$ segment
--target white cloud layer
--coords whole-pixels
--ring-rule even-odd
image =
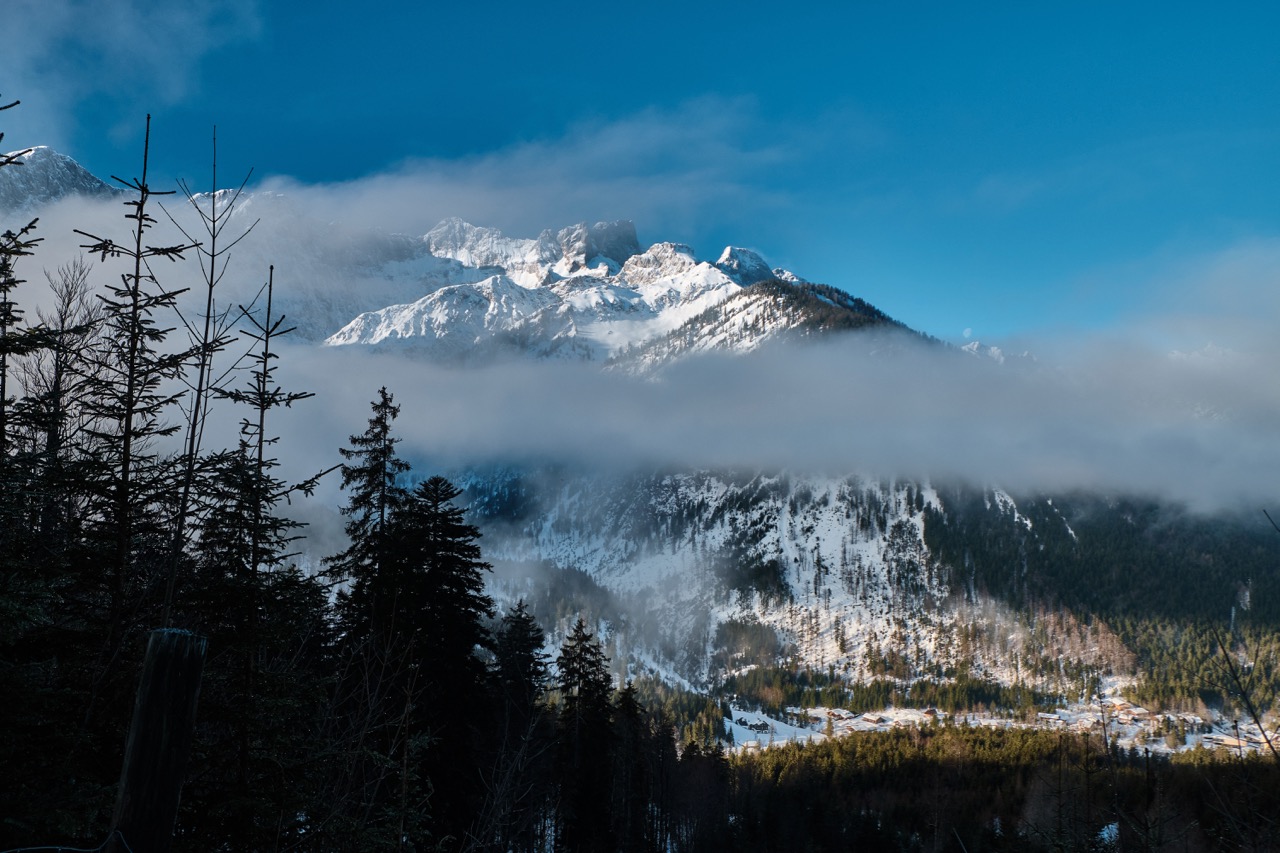
[[[1097,489],[1157,495],[1202,509],[1266,507],[1280,491],[1280,381],[1280,346],[1273,329],[1280,310],[1280,241],[1258,238],[1165,271],[1159,298],[1107,333],[1030,339],[1004,349],[1036,353],[1037,363],[996,365],[951,351],[883,348],[857,336],[794,351],[690,362],[653,384],[605,374],[590,365],[521,364],[460,372],[348,348],[290,347],[280,374],[290,387],[316,391],[318,396],[280,419],[281,454],[299,475],[338,462],[336,449],[364,427],[369,401],[385,383],[405,408],[398,425],[407,456],[435,465],[532,458],[593,466],[725,466],[799,469],[998,484],[1013,490]],[[518,236],[585,217],[588,203],[616,202],[591,216],[657,216],[685,204],[693,214],[714,217],[719,205],[746,204],[737,175],[782,163],[779,143],[736,148],[731,142],[752,119],[750,106],[728,104],[711,123],[682,122],[679,115],[645,114],[627,122],[581,129],[559,144],[534,144],[459,164],[415,163],[398,173],[331,187],[287,186],[289,203],[310,217],[419,233],[447,213],[504,226]],[[296,309],[331,307],[354,292],[377,302],[388,283],[329,270],[322,258],[304,267],[307,240],[360,243],[357,230],[291,233],[268,222],[236,251],[227,300],[245,300],[275,262],[282,289],[293,289]],[[67,204],[48,212],[40,230],[49,240],[21,271],[29,280],[75,251],[71,226],[119,236],[126,231],[119,206]],[[191,263],[159,270],[168,286],[190,284],[197,267]],[[730,163],[723,172],[697,168],[717,154]],[[20,296],[29,305],[39,288],[31,283]],[[520,205],[533,197],[553,199],[544,206]]]
[[[1247,355],[1208,350],[1187,358],[1090,340],[1059,366],[999,365],[941,348],[884,346],[883,341],[853,336],[818,345],[735,358],[708,358],[686,363],[655,383],[601,373],[592,365],[512,364],[477,370],[445,369],[346,348],[287,353],[291,384],[316,389],[320,398],[289,417],[287,432],[310,457],[331,453],[352,433],[362,432],[377,385],[387,385],[403,408],[397,427],[407,456],[439,466],[532,459],[619,470],[640,466],[784,468],[843,475],[851,473],[999,485],[1014,491],[1058,492],[1077,489],[1149,495],[1177,501],[1199,510],[1256,508],[1274,503],[1280,478],[1280,384],[1274,381],[1276,349]]]

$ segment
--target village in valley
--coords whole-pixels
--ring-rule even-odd
[[[1089,702],[1039,712],[1030,718],[1019,718],[992,712],[970,712],[953,715],[936,709],[887,709],[859,714],[844,709],[820,707],[811,708],[787,707],[785,721],[733,706],[733,718],[724,720],[732,751],[750,753],[786,744],[813,744],[859,732],[884,732],[895,729],[948,725],[996,728],[1030,728],[1099,736],[1116,748],[1166,754],[1197,749],[1232,751],[1240,756],[1269,753],[1280,746],[1280,729],[1273,720],[1269,730],[1250,720],[1229,719],[1218,715],[1208,720],[1196,714],[1155,712],[1130,703],[1114,692]]]

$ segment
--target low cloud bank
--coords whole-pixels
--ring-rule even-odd
[[[1150,494],[1206,510],[1274,505],[1280,482],[1280,347],[1273,330],[1280,309],[1280,241],[1259,239],[1216,252],[1168,277],[1160,305],[1148,306],[1108,332],[1019,341],[1006,352],[1029,350],[1039,358],[999,364],[942,347],[918,347],[857,335],[740,358],[710,357],[679,364],[655,383],[601,372],[596,365],[521,362],[464,371],[423,364],[397,354],[296,343],[283,352],[281,378],[292,388],[313,390],[318,397],[279,417],[280,454],[299,475],[333,464],[350,434],[363,431],[371,398],[384,383],[404,408],[397,426],[407,456],[435,467],[529,459],[621,470],[642,466],[777,468],[997,484],[1018,491],[1096,490]],[[377,182],[346,188],[303,188],[283,200],[307,216],[286,215],[263,198],[246,208],[245,225],[261,214],[264,223],[236,248],[222,303],[248,302],[275,262],[280,295],[298,323],[316,316],[349,319],[355,312],[415,298],[414,282],[361,266],[362,246],[389,239],[376,229],[315,226],[329,205],[370,205],[384,196]],[[52,268],[79,252],[72,227],[126,238],[121,205],[68,202],[46,211],[38,233],[47,238],[35,257],[21,260],[19,299],[29,311],[45,299],[39,268]],[[199,265],[191,262],[157,268],[166,287],[199,286]],[[603,169],[584,164],[602,196],[614,191]],[[387,201],[387,217],[401,217],[413,198]],[[563,179],[568,160],[545,173],[550,184]],[[480,186],[483,164],[457,188]],[[162,219],[154,242],[173,242]],[[316,246],[334,249],[347,265],[336,264]],[[119,271],[100,267],[94,279],[102,283]],[[773,155],[762,149],[748,156],[763,164]],[[493,185],[510,172],[494,167]],[[667,147],[690,141],[664,138]],[[611,133],[603,127],[589,141]]]
[[[444,369],[350,348],[291,351],[284,360],[291,385],[317,390],[318,398],[282,420],[291,457],[306,447],[305,458],[334,457],[349,434],[362,431],[378,386],[387,385],[403,408],[396,426],[406,456],[433,466],[525,460],[568,463],[606,472],[638,467],[769,468],[995,484],[1014,491],[1057,492],[1076,489],[1152,495],[1208,511],[1266,506],[1274,502],[1280,471],[1280,386],[1269,379],[1274,360],[1213,351],[1189,359],[1116,348],[1093,348],[1058,366],[996,364],[940,347],[911,346],[855,335],[840,340],[742,357],[707,357],[682,364],[656,382],[605,373],[590,365],[520,363],[470,370]]]

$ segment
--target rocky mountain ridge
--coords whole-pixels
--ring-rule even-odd
[[[580,224],[525,240],[507,238],[495,229],[479,228],[456,219],[443,222],[422,238],[431,257],[451,260],[486,276],[476,281],[446,282],[424,275],[419,283],[427,293],[417,300],[362,313],[325,340],[329,346],[407,346],[423,357],[452,362],[475,362],[508,355],[602,361],[628,347],[660,337],[754,284],[783,275],[798,282],[792,273],[771,270],[755,252],[728,246],[716,263],[699,260],[689,246],[663,241],[641,249],[632,222]]]
[[[30,213],[69,196],[78,196],[94,198],[111,198],[118,194],[118,190],[90,173],[72,158],[45,146],[37,146],[32,148],[0,155],[8,164],[0,173],[0,211]]]
[[[895,325],[886,315],[832,287],[819,291],[791,271],[772,268],[755,251],[729,245],[714,262],[698,258],[691,247],[671,241],[642,246],[631,221],[580,223],[531,238],[512,237],[450,217],[419,237],[313,221],[284,195],[251,192],[239,197],[232,213],[246,223],[259,222],[258,233],[242,247],[254,265],[274,264],[281,273],[280,303],[303,335],[330,345],[410,350],[414,357],[449,363],[484,363],[503,358],[610,360],[632,372],[646,372],[662,361],[708,350],[752,351],[765,340],[799,330],[818,331],[861,327],[861,316],[877,324]],[[113,192],[68,157],[44,148],[20,158],[24,168],[0,170],[0,207],[33,209],[70,196],[102,197]],[[196,196],[196,204],[231,204],[232,193]],[[173,216],[189,215],[185,205],[173,205]]]

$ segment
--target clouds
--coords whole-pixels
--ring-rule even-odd
[[[280,416],[281,452],[297,477],[334,464],[349,435],[362,431],[376,387],[387,384],[405,410],[398,424],[406,454],[422,465],[448,467],[481,462],[532,460],[577,464],[592,470],[686,467],[776,468],[996,484],[1012,490],[1136,492],[1181,501],[1200,509],[1268,505],[1280,481],[1280,383],[1275,381],[1280,352],[1273,321],[1280,313],[1280,241],[1255,238],[1187,261],[1185,255],[1120,272],[1152,282],[1158,297],[1131,309],[1124,322],[1101,331],[1075,328],[1002,344],[1007,354],[1030,350],[1038,360],[1011,359],[1003,366],[941,347],[919,348],[875,337],[848,336],[793,350],[776,349],[746,358],[709,357],[679,365],[656,384],[601,372],[596,364],[512,363],[472,370],[445,369],[391,353],[295,345],[284,352],[281,377],[287,387],[315,391],[318,398]],[[331,225],[324,217],[344,214],[358,221],[387,194],[382,215],[393,221],[414,196],[384,175],[362,184],[321,187],[293,186],[284,199],[256,198],[247,209],[246,224],[261,214],[265,222],[236,250],[224,299],[247,300],[275,262],[279,301],[290,302],[291,322],[306,322],[306,312],[339,315],[345,298],[384,304],[413,281],[384,280],[361,260],[380,256],[377,233]],[[477,161],[471,174],[415,171],[418,180],[489,188],[495,199],[516,198],[522,189],[503,187],[502,176],[539,169],[551,177],[574,163],[569,153],[523,150]],[[45,213],[40,232],[50,238],[34,259],[24,259],[24,277],[38,281],[29,264],[54,266],[72,226],[108,234],[125,231],[119,205],[69,202]],[[700,131],[654,128],[647,145],[687,146]],[[627,134],[602,126],[581,132],[584,148],[602,138],[623,151]],[[192,262],[160,270],[167,287],[193,283],[198,268]],[[776,155],[768,146],[741,155],[764,169]],[[712,147],[732,131],[711,129],[701,143]],[[586,182],[607,172],[588,161],[582,167]],[[24,302],[40,289],[24,284]],[[607,193],[614,189],[601,177],[596,188]],[[235,436],[230,414],[222,433]],[[678,181],[676,165],[662,179]]]
[[[1221,251],[1204,254],[1176,270],[1166,271],[1165,299],[1151,322],[1154,333],[1164,333],[1168,338],[1201,339],[1221,347],[1251,350],[1268,347],[1276,340],[1276,322],[1280,315],[1280,237],[1257,237],[1240,241]]]
[[[801,126],[773,125],[753,98],[707,97],[670,106],[649,108],[613,120],[583,119],[556,136],[510,144],[484,153],[452,159],[410,158],[391,171],[340,183],[305,185],[285,178],[268,183],[268,188],[298,197],[328,218],[420,234],[448,215],[499,228],[514,236],[534,236],[542,230],[580,221],[630,219],[660,238],[693,242],[714,233],[759,231],[753,223],[785,214],[799,203],[803,188],[786,185],[782,176],[801,168],[809,158],[827,156],[833,148],[876,143],[876,129],[854,113],[834,111],[821,119],[826,132],[816,136]]]
[[[288,354],[291,384],[323,391],[304,416],[294,414],[289,430],[322,455],[361,430],[377,385],[387,384],[404,410],[397,424],[406,456],[432,466],[535,460],[575,465],[596,472],[677,468],[789,469],[838,475],[849,473],[998,485],[1014,491],[1057,492],[1080,489],[1148,495],[1178,501],[1200,510],[1252,508],[1273,503],[1280,478],[1280,445],[1275,436],[1280,417],[1280,387],[1273,381],[1274,360],[1206,353],[1197,359],[1172,358],[1135,347],[1091,345],[1053,368],[1040,364],[1000,365],[941,347],[925,347],[869,335],[848,335],[818,345],[770,350],[748,357],[711,357],[685,362],[656,383],[601,373],[595,366],[521,363],[476,370],[450,370],[345,348]]]
[[[255,38],[260,28],[257,0],[216,0],[194,3],[165,3],[148,0],[113,0],[110,4],[88,0],[10,0],[0,14],[7,37],[0,58],[0,78],[5,96],[22,99],[23,140],[11,139],[22,144],[45,144],[65,149],[76,135],[78,118],[87,113],[100,118],[97,104],[110,104],[118,113],[110,120],[130,122],[127,128],[114,124],[93,129],[95,133],[137,133],[136,118],[143,113],[197,94],[200,88],[200,62],[219,47],[238,40]]]
[[[707,255],[746,240],[776,263],[857,292],[913,324],[938,333],[965,323],[1004,334],[1071,311],[1052,293],[1064,283],[1171,246],[1215,249],[1255,233],[1276,233],[1275,53],[1265,39],[1276,13],[1255,11],[1248,26],[1237,16],[1166,16],[1154,31],[1141,16],[1100,27],[1088,16],[911,14],[897,9],[790,10],[785,16],[724,15],[717,9],[596,7],[585,30],[546,8],[392,3],[355,11],[342,3],[268,4],[253,0],[168,4],[146,0],[10,0],[1,23],[14,34],[0,54],[0,93],[25,102],[2,122],[14,146],[44,143],[63,148],[102,175],[133,173],[144,112],[156,113],[155,175],[206,174],[207,128],[217,122],[226,174],[248,167],[324,185],[304,189],[332,215],[420,233],[447,215],[525,235],[581,220],[632,218],[645,238],[686,241]],[[1069,318],[1075,323],[1118,309],[1096,298]]]
[[[1280,313],[1280,242],[1264,236],[1154,255],[1104,270],[1087,314],[1125,285],[1133,289],[1119,325],[1108,316],[1090,331],[1077,327],[1004,345],[1005,351],[1031,350],[1038,364],[1002,367],[948,351],[890,347],[863,337],[743,359],[708,359],[687,363],[655,385],[602,374],[593,366],[527,363],[460,372],[358,350],[293,348],[284,361],[289,386],[315,391],[320,397],[281,417],[285,454],[302,474],[336,461],[336,449],[362,427],[377,386],[386,383],[406,410],[399,424],[413,458],[443,465],[526,458],[573,462],[597,468],[689,466],[774,467],[994,483],[1016,490],[1098,489],[1156,494],[1204,508],[1268,502],[1280,475],[1274,320]],[[645,241],[732,232],[727,241],[778,239],[811,188],[794,174],[806,160],[835,157],[838,150],[891,143],[854,112],[832,111],[816,136],[805,126],[775,125],[755,99],[710,97],[606,120],[583,120],[562,133],[456,159],[415,159],[360,180],[314,185],[279,178],[268,185],[285,197],[255,200],[248,215],[268,218],[236,251],[229,299],[247,299],[275,262],[281,299],[298,322],[309,305],[335,316],[415,298],[381,269],[360,267],[364,242],[378,244],[378,229],[418,235],[452,214],[523,237],[580,220],[634,218]],[[55,266],[71,226],[119,235],[124,230],[118,205],[90,209],[71,204],[47,213],[40,232],[49,238],[33,263]],[[907,288],[883,297],[867,292],[836,223],[813,237],[841,250],[835,281],[899,317]],[[999,301],[964,288],[957,269],[948,267],[945,289],[963,302],[965,322],[981,329]],[[989,186],[993,204],[1017,207],[1040,190],[1013,180]],[[169,287],[195,278],[191,265],[162,272]],[[801,275],[814,276],[806,254],[793,265]],[[932,257],[933,244],[923,241],[916,253]],[[337,265],[318,246],[349,260]]]

